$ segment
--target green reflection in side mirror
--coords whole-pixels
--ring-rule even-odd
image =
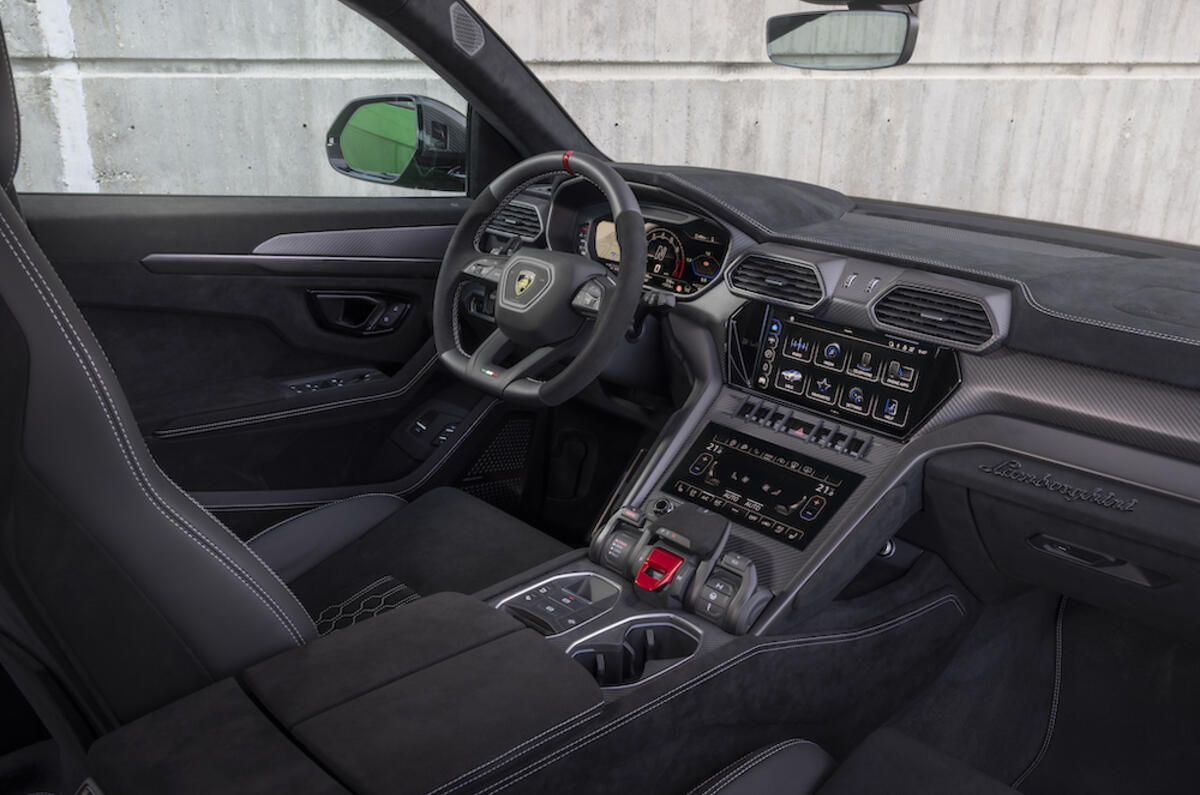
[[[418,126],[417,114],[415,106],[391,102],[375,102],[360,106],[353,113],[341,133],[339,141],[343,158],[350,168],[369,173],[402,175],[409,166],[417,150]]]

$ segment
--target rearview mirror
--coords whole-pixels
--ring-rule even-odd
[[[853,9],[834,11],[788,14],[769,18],[766,30],[767,50],[770,60],[778,64],[808,69],[833,70],[858,70],[884,68],[906,63],[912,54],[918,32],[918,18],[913,14],[902,11]]]
[[[463,192],[466,188],[466,117],[455,109],[434,99],[412,95],[390,95],[356,99],[348,104],[337,117],[326,136],[326,151],[330,163],[337,172],[359,179],[410,188]]]

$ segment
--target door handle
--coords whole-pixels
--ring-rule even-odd
[[[308,291],[308,297],[310,308],[319,324],[332,331],[353,336],[372,336],[393,332],[408,312],[411,306],[405,298],[381,293],[333,291]]]

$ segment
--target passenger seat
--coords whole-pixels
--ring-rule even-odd
[[[719,772],[691,791],[690,795],[758,795],[764,793],[783,795],[860,795],[877,793],[891,795],[1014,795],[1015,790],[934,749],[891,729],[874,731],[840,766],[822,749],[811,741],[797,739],[785,741],[751,753]]]

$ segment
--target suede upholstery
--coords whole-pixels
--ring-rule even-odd
[[[376,525],[372,530],[288,583],[314,615],[380,577],[390,576],[421,594],[449,591],[472,593],[570,550],[565,545],[472,496],[451,488],[439,488],[427,493]]]

